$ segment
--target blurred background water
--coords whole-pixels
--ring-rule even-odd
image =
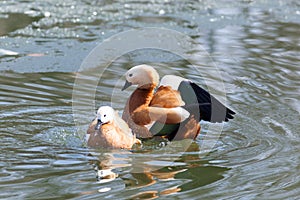
[[[0,199],[92,199],[96,198],[143,199],[155,198],[206,199],[300,199],[300,138],[299,133],[300,105],[299,101],[300,85],[300,2],[288,0],[218,1],[185,1],[181,2],[168,0],[144,1],[98,0],[91,1],[81,0],[36,0],[17,0],[13,1],[0,1],[0,160]],[[98,151],[87,148],[83,140],[84,132],[78,130],[74,123],[72,109],[72,96],[73,86],[77,72],[82,62],[91,50],[107,38],[123,31],[145,27],[162,27],[172,29],[190,36],[209,53],[221,72],[227,95],[227,104],[237,112],[236,119],[224,125],[222,134],[212,151],[208,154],[201,152],[202,136],[206,135],[205,122],[200,136],[190,146],[186,151],[167,156],[151,153],[151,149],[160,148],[157,143],[146,143],[144,149],[131,152],[123,151]],[[127,55],[114,63],[111,69],[98,85],[96,99],[97,103],[109,103],[109,95],[122,74],[132,65],[145,62],[161,63],[163,73],[173,73],[174,69],[195,80],[200,76],[188,63],[175,57],[165,57],[161,53],[137,51]],[[156,165],[162,164],[162,168],[135,173],[132,166],[139,157],[146,158],[149,169]],[[106,182],[97,181],[96,169],[111,169],[116,178]],[[121,111],[127,96],[121,93],[115,108]],[[94,113],[82,118],[92,120]],[[171,157],[176,157],[176,161],[170,162]],[[82,131],[88,124],[83,124]]]

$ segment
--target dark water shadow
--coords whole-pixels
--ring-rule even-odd
[[[22,13],[9,13],[5,14],[5,13],[3,14],[7,16],[4,18],[0,18],[0,36],[8,35],[10,33],[15,31],[19,29],[22,29],[26,27],[34,22],[38,21],[42,18],[44,17],[40,16],[30,16],[26,14]]]

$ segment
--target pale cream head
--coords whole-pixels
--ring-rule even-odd
[[[115,114],[115,112],[113,108],[109,106],[102,106],[98,109],[97,114],[97,118],[102,124],[111,123],[113,122]]]
[[[159,75],[155,69],[151,66],[143,64],[144,65],[141,65],[135,66],[128,70],[125,75],[126,77],[127,82],[128,82],[133,85],[137,85],[139,87],[143,87],[143,86],[151,84],[156,86],[159,82]]]

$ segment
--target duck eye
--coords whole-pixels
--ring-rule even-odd
[[[133,75],[132,73],[127,76],[131,77],[133,76]]]
[[[102,115],[105,117],[106,117],[106,114]]]

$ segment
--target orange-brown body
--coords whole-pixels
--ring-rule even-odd
[[[172,112],[168,112],[169,109],[155,109],[158,108],[174,108],[179,107],[185,105],[181,98],[179,91],[174,90],[169,86],[160,86],[155,93],[154,91],[156,86],[154,83],[147,88],[137,88],[132,94],[127,102],[122,118],[127,122],[129,126],[136,135],[141,138],[148,138],[153,137],[154,133],[150,133],[148,129],[144,126],[150,124],[154,121],[158,121],[162,123],[173,124],[180,123],[180,118]],[[196,119],[192,116],[191,116],[181,124],[180,128],[174,138],[176,140],[187,139],[185,138],[195,139],[200,131],[200,125]]]
[[[86,133],[90,135],[87,144],[91,147],[115,148],[127,149],[131,149],[134,144],[141,144],[140,140],[136,139],[135,135],[130,133],[131,134],[125,133],[123,129],[122,131],[115,123],[103,124],[98,130],[94,130],[97,123],[97,117],[89,126],[89,127]]]
[[[137,89],[133,93],[128,99],[122,118],[128,123],[130,127],[137,136],[143,138],[152,137],[155,135],[166,137],[170,140],[176,139],[178,140],[188,138],[195,139],[200,131],[200,120],[212,122],[225,122],[234,118],[235,112],[224,105],[204,89],[187,79],[173,75],[165,75],[160,81],[158,72],[150,65],[143,64],[132,67],[125,73],[126,81],[122,90],[127,88],[131,85],[136,85]],[[162,85],[155,91],[156,85]],[[150,129],[153,133],[149,133]]]

